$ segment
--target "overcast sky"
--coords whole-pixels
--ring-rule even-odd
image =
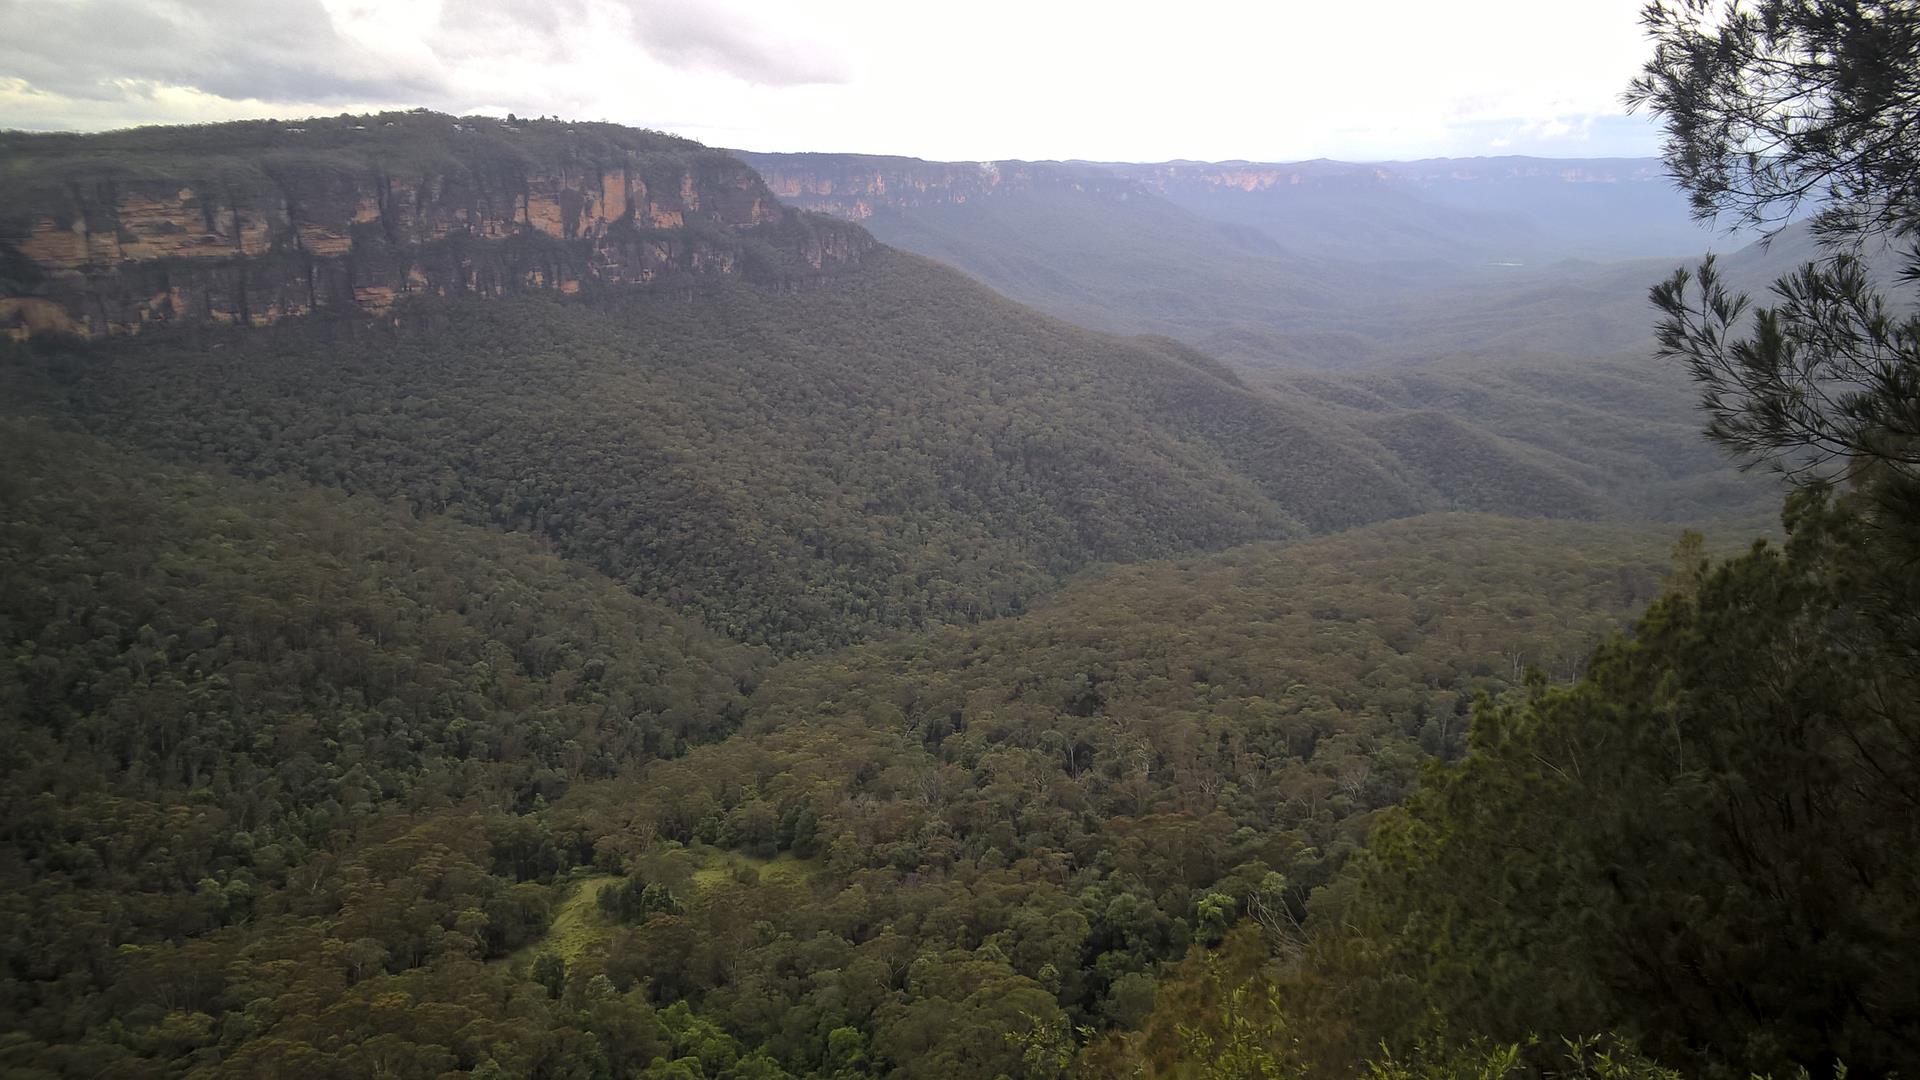
[[[1640,0],[1176,0],[1172,2],[996,0],[933,4],[904,0],[245,0],[0,0],[0,127],[95,130],[139,124],[308,115],[423,105],[447,111],[602,119],[676,132],[714,145],[755,150],[857,151],[960,160],[1013,158],[1351,160],[1522,153],[1563,157],[1655,154],[1658,136],[1648,120],[1624,116],[1618,96],[1647,53],[1636,18]]]

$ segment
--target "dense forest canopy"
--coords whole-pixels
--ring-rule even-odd
[[[1081,582],[1026,616],[771,668],[764,653],[728,644],[531,545],[358,496],[180,471],[26,421],[9,423],[8,452],[28,467],[8,491],[8,872],[7,1006],[15,1060],[60,1072],[204,1067],[212,1075],[427,1075],[494,1062],[510,1075],[623,1074],[691,1056],[711,1075],[797,1075],[844,1066],[937,1075],[1016,1068],[1021,1052],[999,1035],[1032,1015],[1103,1026],[1147,1016],[1158,965],[1223,934],[1246,903],[1293,911],[1352,854],[1374,812],[1404,796],[1423,756],[1458,754],[1472,697],[1515,693],[1528,664],[1563,671],[1661,579],[1665,532],[1444,515],[1191,562],[1116,570]]]

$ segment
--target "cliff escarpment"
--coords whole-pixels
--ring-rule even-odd
[[[489,119],[413,112],[285,123],[269,121],[90,135],[0,134],[0,331],[15,339],[52,331],[95,337],[191,323],[263,324],[316,311],[380,314],[408,295],[581,289],[726,276],[783,285],[801,283],[856,266],[877,245],[860,227],[783,206],[752,169],[723,152],[675,137],[611,125]]]

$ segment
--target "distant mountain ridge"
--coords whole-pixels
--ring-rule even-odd
[[[1365,259],[1437,259],[1460,262],[1545,262],[1568,258],[1607,260],[1692,254],[1708,246],[1713,232],[1694,221],[1686,198],[1671,184],[1659,159],[1564,159],[1492,157],[1369,163],[1318,161],[1276,164],[1249,163],[1111,165],[1106,167],[1195,212],[1284,235],[1301,252]]]
[[[1664,165],[1660,158],[1547,158],[1517,155],[1462,158],[1435,158],[1400,161],[1353,162],[1324,158],[1287,162],[1173,160],[1155,163],[1073,161],[1126,176],[1152,187],[1163,187],[1166,178],[1189,175],[1220,183],[1246,187],[1367,179],[1383,183],[1494,182],[1528,180],[1546,180],[1567,183],[1669,183]]]
[[[1055,187],[1122,199],[1150,194],[1219,221],[1256,227],[1291,251],[1355,261],[1436,260],[1459,262],[1568,258],[1613,259],[1690,253],[1702,249],[1709,233],[1693,221],[1685,197],[1672,186],[1657,158],[1550,159],[1518,156],[1358,163],[1322,159],[1276,163],[1246,161],[1129,163],[1090,161],[931,162],[912,158],[846,154],[741,154],[781,196],[797,206],[864,221],[883,209],[916,209]]]

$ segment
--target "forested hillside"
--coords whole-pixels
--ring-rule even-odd
[[[4,1005],[9,1069],[66,1060],[60,1068],[96,1070],[131,1052],[166,1059],[190,1053],[214,1032],[206,1013],[220,991],[220,942],[245,943],[341,910],[357,861],[385,857],[427,873],[400,842],[414,813],[428,820],[464,807],[477,841],[491,817],[533,810],[580,782],[729,733],[767,660],[762,652],[726,641],[525,540],[413,515],[405,506],[285,484],[253,484],[165,467],[38,424],[7,420],[0,430],[7,461],[0,535],[0,730],[4,730]],[[415,895],[416,914],[376,947],[338,923],[350,956],[295,948],[302,968],[335,954],[356,974],[434,954],[508,950],[545,927],[545,899],[485,875],[485,860],[473,867],[440,866],[455,894]],[[20,1057],[22,1038],[65,1039],[111,1021],[117,1036],[75,1058]],[[404,902],[360,895],[361,907]]]
[[[1484,357],[1458,359],[1418,367],[1341,373],[1275,374],[1267,383],[1292,398],[1314,400],[1385,445],[1431,486],[1466,504],[1495,509],[1528,505],[1544,509],[1558,498],[1563,513],[1583,515],[1619,514],[1619,506],[1655,520],[1736,520],[1758,533],[1776,525],[1778,490],[1770,481],[1729,469],[1724,451],[1701,438],[1693,388],[1683,371],[1628,355],[1580,359]]]
[[[863,640],[880,633],[1014,612],[1069,573],[1099,561],[1128,561],[1452,508],[1578,518],[1636,512],[1715,463],[1702,455],[1638,467],[1644,485],[1603,483],[1496,448],[1472,463],[1473,479],[1455,477],[1456,448],[1412,432],[1366,427],[1299,395],[1247,387],[1209,358],[1168,342],[1120,340],[1080,330],[1009,303],[953,272],[901,253],[884,253],[831,288],[784,293],[725,287],[691,301],[671,295],[419,299],[395,329],[322,324],[19,350],[7,369],[12,397],[121,441],[256,477],[286,476],[552,539],[560,550],[730,636],[791,652]],[[1700,508],[1668,500],[1661,509],[1697,518]]]
[[[1090,561],[1135,559],[1404,515],[1428,504],[1377,445],[1276,398],[1249,392],[1197,354],[1092,335],[1009,304],[951,272],[896,253],[842,288],[782,294],[747,288],[686,300],[632,295],[597,304],[540,297],[422,301],[397,330],[315,335],[309,327],[42,351],[12,367],[27,383],[19,392],[102,432],[186,460],[214,459],[248,476],[286,475],[554,539],[563,551],[738,638],[800,650],[862,639],[876,632],[1005,613]]]
[[[32,423],[9,422],[4,543],[7,773],[5,1055],[21,1073],[232,1076],[639,1075],[655,1076],[978,1075],[1019,1068],[1023,1050],[1004,1036],[1063,1018],[1104,1028],[1150,1015],[1159,964],[1219,938],[1244,902],[1291,910],[1351,856],[1374,811],[1401,798],[1424,755],[1458,753],[1472,695],[1509,693],[1526,665],[1569,674],[1589,644],[1657,587],[1665,534],[1459,516],[1416,519],[1299,545],[1253,547],[1194,562],[1125,568],[1082,581],[1029,615],[769,668],[765,654],[726,643],[529,544],[365,497],[180,471]]]

